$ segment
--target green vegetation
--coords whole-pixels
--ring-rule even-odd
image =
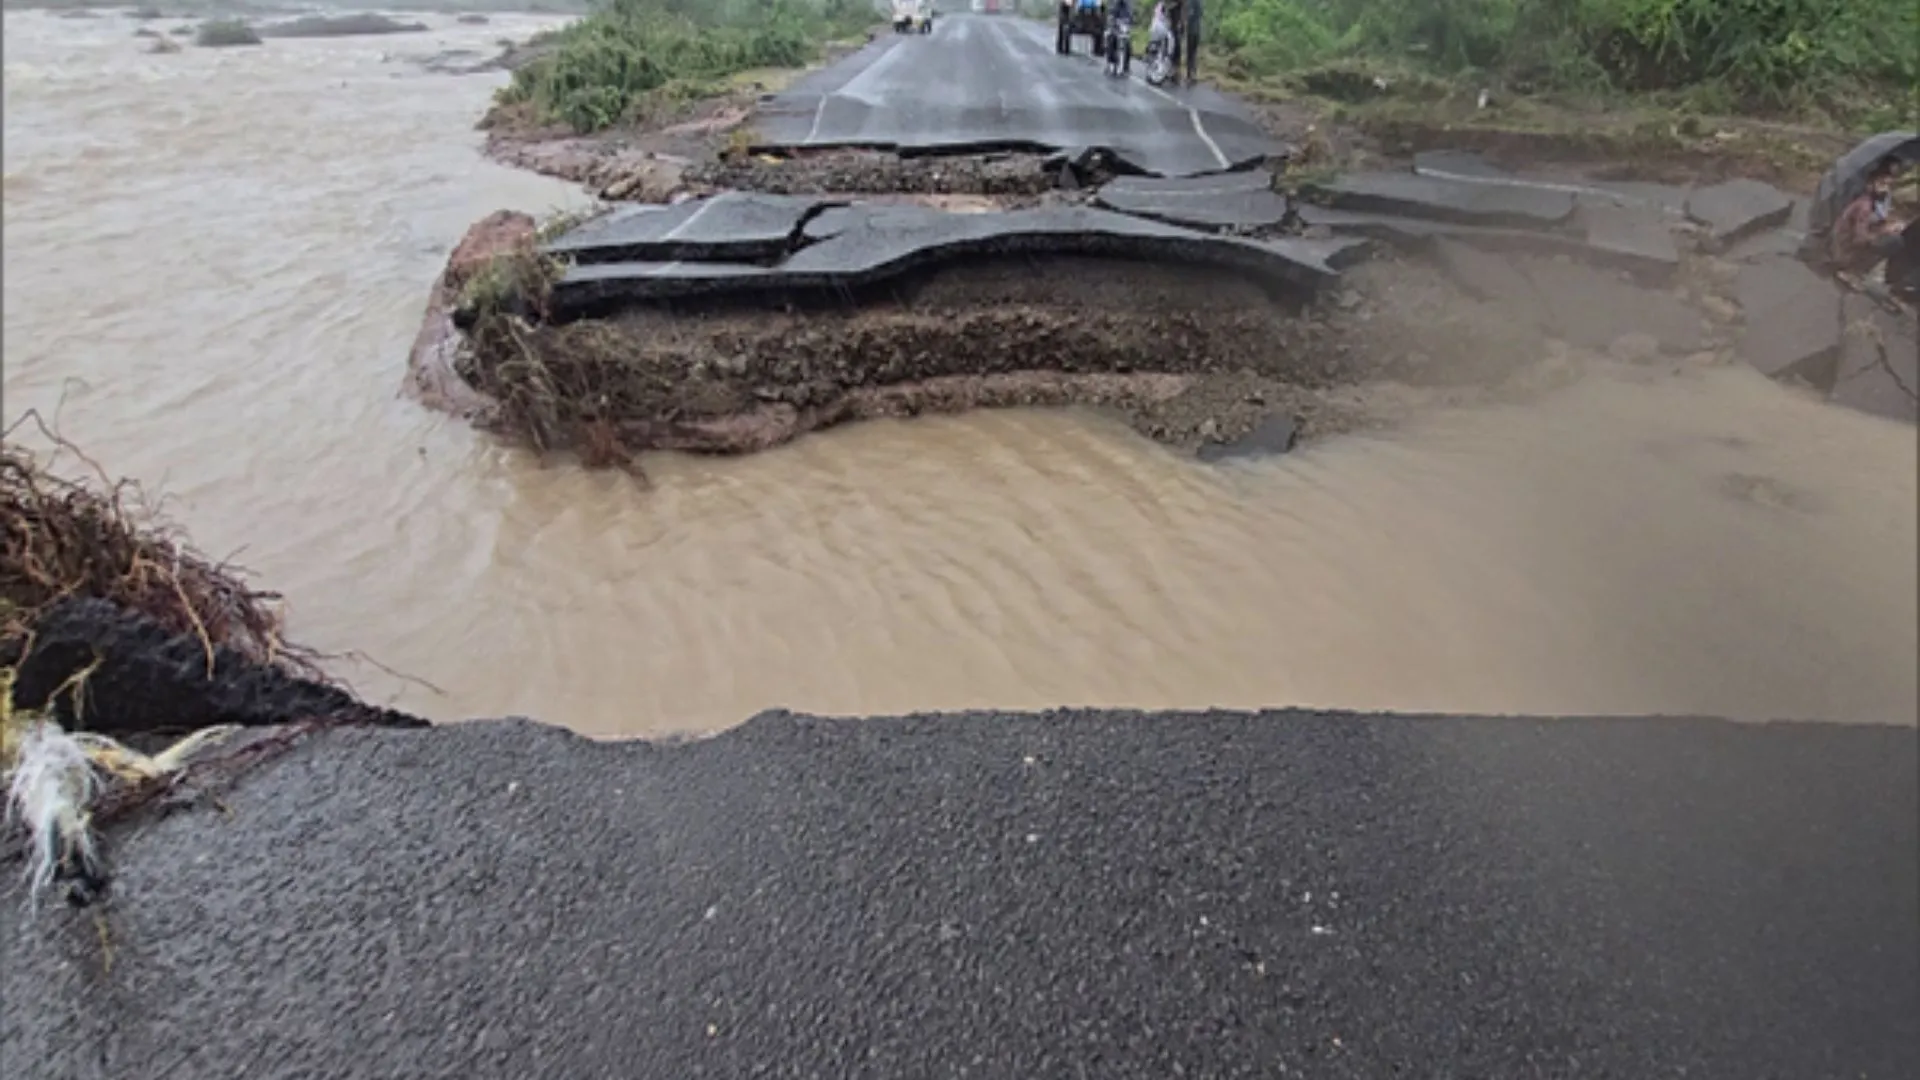
[[[1395,97],[1424,94],[1434,81],[1464,80],[1519,94],[1564,96],[1599,101],[1631,94],[1711,113],[1821,114],[1850,124],[1878,126],[1911,116],[1920,90],[1920,5],[1913,0],[1208,0],[1208,39],[1222,52],[1228,76],[1259,81],[1283,75],[1299,89],[1349,101],[1382,94],[1381,82],[1392,84]]]
[[[715,93],[727,77],[755,69],[800,67],[814,60],[822,43],[878,21],[871,0],[609,0],[593,13],[553,35],[550,51],[518,70],[499,98],[501,105],[529,105],[542,120],[566,123],[581,134],[615,126],[660,96],[687,98]]]
[[[196,44],[203,47],[222,47],[259,45],[263,43],[259,34],[247,23],[238,19],[221,19],[200,24],[195,37]]]

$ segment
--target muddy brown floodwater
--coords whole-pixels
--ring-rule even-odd
[[[8,11],[5,28],[5,412],[64,403],[60,426],[106,466],[166,491],[169,515],[214,555],[232,554],[292,599],[295,635],[331,650],[353,649],[445,689],[442,695],[355,661],[338,666],[363,692],[439,718],[526,712],[597,735],[711,731],[775,704],[838,713],[1064,704],[1168,706],[1284,704],[1494,712],[1679,712],[1913,722],[1916,697],[1916,453],[1915,430],[1809,401],[1736,367],[1638,373],[1592,364],[1569,386],[1530,404],[1422,410],[1383,434],[1330,438],[1286,459],[1208,468],[1091,415],[1018,411],[854,425],[746,459],[650,458],[651,492],[618,474],[545,468],[395,394],[428,287],[467,224],[501,205],[539,212],[580,203],[569,187],[482,162],[472,125],[500,77],[428,75],[402,58],[529,32],[533,19],[466,28],[441,15],[418,37],[273,42],[261,49],[149,56],[122,18],[74,21]]]

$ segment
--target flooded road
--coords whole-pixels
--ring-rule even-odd
[[[437,76],[389,55],[481,48],[540,24],[512,19],[400,37],[272,42],[265,48],[150,56],[120,16],[75,22],[8,12],[5,39],[5,415],[37,406],[106,467],[166,493],[168,515],[213,556],[231,555],[292,600],[294,637],[330,651],[357,650],[442,692],[353,661],[335,667],[364,693],[442,719],[521,712],[597,735],[711,731],[778,704],[830,714],[1053,705],[1303,705],[1439,711],[1684,712],[1913,722],[1918,691],[1915,431],[1799,398],[1741,369],[1635,376],[1600,369],[1538,404],[1437,411],[1389,434],[1329,441],[1283,460],[1214,468],[1181,459],[1097,417],[1015,412],[852,426],[746,460],[649,459],[655,486],[534,463],[396,395],[428,286],[467,224],[497,207],[541,212],[582,203],[570,187],[484,163],[472,125],[503,76]]]

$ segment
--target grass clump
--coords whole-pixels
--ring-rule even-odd
[[[542,247],[598,216],[603,209],[554,213],[496,251],[467,264],[450,266],[448,282],[454,290],[454,308],[458,322],[467,326],[503,316],[545,318],[552,287],[567,269],[567,260],[543,252]]]
[[[85,485],[56,475],[49,468],[52,458],[40,458],[14,442],[0,443],[0,672],[15,667],[29,643],[38,618],[59,601],[74,597],[103,599],[146,616],[175,633],[196,635],[213,645],[231,648],[253,661],[312,676],[317,670],[302,654],[287,647],[281,636],[283,616],[279,595],[250,589],[235,570],[207,560],[158,524],[138,487],[129,481]],[[84,456],[48,432],[60,450],[84,462]]]
[[[263,44],[262,37],[247,23],[238,19],[219,19],[200,24],[195,35],[195,42],[198,46],[212,48],[259,45]]]
[[[1813,116],[1856,127],[1878,127],[1912,114],[1920,84],[1920,6],[1909,0],[1427,0],[1213,0],[1207,37],[1221,49],[1230,78],[1288,81],[1296,90],[1351,103],[1382,97],[1431,96],[1435,77],[1527,95],[1556,95],[1602,103],[1630,94],[1701,112]]]
[[[822,43],[877,20],[872,7],[857,0],[711,0],[610,0],[595,12],[557,32],[548,43],[550,50],[519,69],[497,98],[502,106],[529,106],[542,121],[562,123],[583,134],[613,127],[647,109],[655,95],[697,94],[740,72],[764,68],[794,68],[813,61]]]

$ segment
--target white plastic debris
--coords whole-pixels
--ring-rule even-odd
[[[22,737],[8,792],[7,819],[23,821],[34,847],[28,870],[33,902],[53,881],[62,863],[92,865],[95,856],[87,812],[97,781],[84,745],[54,721],[35,721]]]

